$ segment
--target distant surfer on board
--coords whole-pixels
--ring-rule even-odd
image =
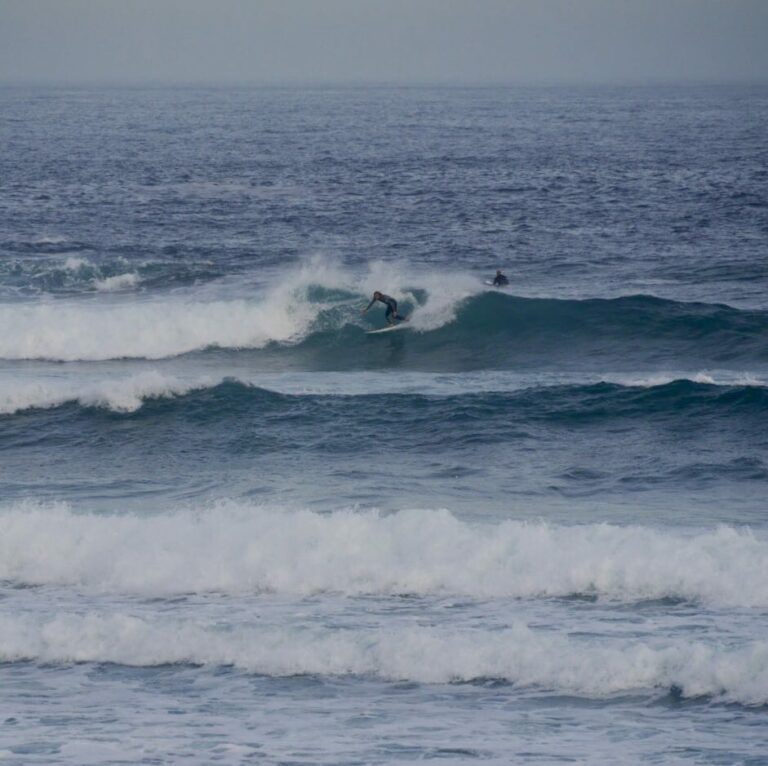
[[[496,274],[492,282],[493,286],[497,287],[508,286],[509,282],[508,278],[504,275],[500,269],[497,269]]]
[[[398,314],[397,303],[395,299],[378,291],[375,291],[371,300],[367,307],[361,310],[361,314],[365,314],[375,302],[383,302],[386,306],[385,318],[389,326],[395,324],[396,320],[403,321],[406,319]]]

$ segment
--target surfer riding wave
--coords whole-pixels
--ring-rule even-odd
[[[371,300],[367,307],[361,310],[361,314],[365,314],[373,305],[377,301],[386,304],[385,318],[388,325],[393,325],[397,321],[405,321],[406,318],[399,315],[398,310],[397,303],[395,299],[378,291],[375,291]]]

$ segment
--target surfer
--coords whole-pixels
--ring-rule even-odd
[[[393,325],[396,320],[404,321],[406,319],[398,314],[398,313],[396,300],[378,291],[375,291],[371,300],[367,307],[362,309],[361,313],[364,314],[369,310],[374,303],[378,301],[384,303],[386,306],[385,318],[389,325]]]
[[[505,286],[509,284],[508,278],[504,275],[500,269],[497,269],[495,278],[493,280],[493,286],[500,287]]]

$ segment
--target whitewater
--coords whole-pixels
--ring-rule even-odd
[[[768,91],[735,88],[477,88],[0,89],[0,139],[18,148],[0,159],[0,764],[210,763],[389,764],[437,758],[458,763],[761,764],[768,749],[768,506],[768,199],[765,192]],[[379,305],[361,314],[376,289],[394,297],[410,324],[400,333],[368,335],[386,321]],[[499,267],[511,278],[503,291],[485,284]]]

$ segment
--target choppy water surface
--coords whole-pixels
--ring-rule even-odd
[[[768,763],[768,92],[765,88],[640,89],[0,89],[0,588],[0,761],[19,764],[186,763],[395,763],[436,758],[460,763]],[[411,324],[399,333],[367,335],[384,322],[382,309],[359,312],[376,289],[395,296]],[[506,291],[483,284],[500,266],[512,279]]]

